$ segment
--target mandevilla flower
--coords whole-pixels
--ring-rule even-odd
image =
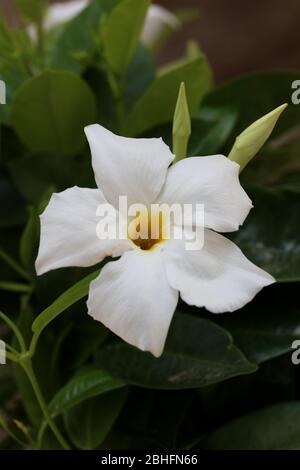
[[[216,232],[229,232],[237,230],[244,221],[253,205],[239,182],[239,165],[220,155],[187,158],[171,166],[174,156],[162,139],[139,139],[120,137],[98,125],[91,125],[85,129],[92,153],[92,164],[98,189],[91,189],[74,187],[53,195],[48,206],[41,217],[41,238],[36,267],[38,275],[57,268],[72,266],[86,267],[98,263],[108,256],[122,258],[106,263],[98,278],[91,282],[88,301],[88,313],[129,343],[158,357],[162,354],[170,323],[177,305],[179,295],[188,304],[206,308],[215,313],[239,309],[252,299],[260,289],[274,282],[271,276],[250,262],[235,244]],[[184,239],[161,236],[160,226],[158,231],[160,235],[154,239],[131,238],[129,230],[125,236],[102,240],[96,236],[97,216],[97,207],[108,203],[115,212],[109,223],[115,224],[122,219],[122,227],[128,214],[118,211],[119,196],[127,196],[128,204],[141,203],[149,207],[153,204],[203,204],[205,208],[204,241],[203,248],[196,251],[187,251],[185,240],[193,238],[192,233],[197,221],[193,212],[183,227]],[[179,228],[180,222],[175,218],[173,234]]]

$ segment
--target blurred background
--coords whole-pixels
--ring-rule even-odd
[[[180,8],[197,7],[200,12],[200,17],[195,21],[186,25],[181,31],[174,35],[161,52],[157,60],[162,61],[174,59],[181,53],[184,47],[184,41],[192,37],[198,40],[203,50],[207,55],[214,69],[217,82],[225,80],[243,73],[260,70],[269,70],[300,69],[300,38],[299,32],[300,0],[294,0],[243,0],[184,0],[161,0],[156,2],[172,10]],[[14,14],[14,0],[0,0],[0,7],[13,22],[17,21]]]

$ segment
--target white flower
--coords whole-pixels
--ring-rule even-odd
[[[92,164],[98,189],[90,189],[74,187],[53,195],[48,206],[41,217],[41,237],[36,269],[39,275],[57,268],[72,266],[87,267],[98,263],[108,256],[122,258],[107,263],[96,280],[91,283],[87,305],[89,314],[95,319],[100,321],[127,342],[158,357],[162,352],[172,317],[176,308],[179,295],[188,304],[206,308],[215,313],[239,309],[252,299],[260,289],[274,282],[272,277],[249,261],[235,244],[214,231],[227,232],[236,230],[244,221],[253,205],[238,181],[239,166],[222,155],[187,158],[169,167],[175,157],[161,139],[136,139],[117,136],[99,125],[92,125],[85,129],[92,153]],[[97,217],[96,212],[99,205],[108,203],[115,208],[116,217],[111,219],[112,224],[126,215],[117,212],[119,196],[128,196],[128,204],[177,203],[201,203],[205,205],[204,247],[198,251],[186,251],[185,240],[171,239],[152,241],[151,249],[140,249],[141,244],[129,238],[100,241],[96,234]],[[195,220],[190,220],[190,228],[185,228],[186,236],[191,230]]]
[[[151,5],[148,10],[141,38],[143,44],[150,47],[157,42],[162,35],[167,34],[180,28],[181,24],[177,17],[164,7],[157,5]],[[69,21],[79,14],[89,4],[90,0],[72,0],[65,3],[54,3],[50,5],[47,11],[44,23],[45,30],[48,31],[54,27]]]

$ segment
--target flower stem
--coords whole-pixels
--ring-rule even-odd
[[[71,450],[68,444],[60,432],[55,423],[51,417],[46,403],[43,396],[35,375],[34,371],[32,367],[32,362],[30,356],[23,357],[20,362],[31,384],[36,397],[42,412],[44,416],[45,420],[60,444],[61,444],[62,448],[66,450]]]

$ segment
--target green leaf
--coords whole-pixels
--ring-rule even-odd
[[[245,354],[250,361],[258,364],[292,351],[291,346],[295,338],[299,337],[299,328],[300,310],[297,301],[297,294],[298,288],[296,284],[285,284],[287,285],[275,286],[270,290],[265,290],[249,304],[239,311],[229,315],[217,317],[215,321],[222,327],[229,331],[232,335],[235,343]],[[285,299],[289,299],[288,305]]]
[[[45,188],[55,187],[57,191],[62,191],[69,187],[76,185],[83,187],[91,187],[94,183],[94,177],[90,161],[90,157],[86,151],[81,154],[72,158],[61,158],[57,155],[51,155],[51,159],[48,154],[38,155],[26,155],[20,158],[14,158],[7,163],[8,168],[15,185],[25,199],[32,204],[36,206],[45,194]]]
[[[277,404],[246,415],[226,424],[208,437],[204,442],[203,448],[213,450],[300,450],[300,402],[292,401]]]
[[[75,74],[68,72],[49,70],[29,80],[18,90],[12,104],[12,124],[24,144],[35,153],[42,152],[63,155],[74,155],[80,152],[84,144],[84,126],[92,123],[96,117],[96,105],[94,96],[89,88],[83,80]]]
[[[138,45],[145,18],[150,2],[149,0],[123,0],[114,8],[107,21],[102,29],[102,38],[104,50],[104,55],[112,71],[118,76],[122,76],[131,60]]]
[[[82,371],[73,377],[64,387],[60,389],[52,400],[49,405],[49,411],[52,417],[55,417],[64,412],[77,405],[81,402],[89,398],[103,394],[116,389],[124,387],[125,383],[121,380],[113,378],[108,374],[101,370],[89,370],[85,371]]]
[[[134,56],[127,69],[125,79],[125,94],[124,98],[125,102],[125,108],[129,112],[135,103],[150,85],[153,80],[154,80],[156,71],[154,62],[152,57],[149,51],[144,46],[140,45],[137,50]]]
[[[298,228],[300,208],[300,195],[284,189],[253,186],[246,189],[253,203],[254,207],[243,226],[238,232],[234,233],[232,237],[248,258],[256,264],[274,276],[277,281],[286,282],[300,280],[300,255],[299,251],[300,235]]]
[[[256,370],[256,366],[247,361],[241,352],[233,345],[232,338],[228,332],[207,320],[187,315],[179,314],[173,320],[167,341],[164,354],[158,360],[148,353],[144,353],[119,341],[100,350],[97,358],[99,366],[109,371],[113,376],[121,378],[129,383],[145,387],[164,389],[179,389],[198,388],[222,381],[237,375],[250,373]]]
[[[118,4],[119,0],[92,0],[88,6],[76,17],[62,27],[54,39],[49,45],[49,50],[47,62],[50,68],[69,70],[80,74],[84,68],[84,62],[80,61],[80,57],[85,57],[88,61],[97,50],[97,39],[99,25],[111,11],[116,4]]]
[[[46,10],[48,2],[47,0],[16,0],[16,4],[21,15],[30,20],[37,22],[41,21]]]
[[[190,139],[188,155],[199,156],[204,155],[215,154],[223,149],[226,142],[233,130],[236,124],[238,115],[237,111],[233,108],[229,106],[219,107],[213,107],[201,106],[199,111],[192,121],[192,134]]]
[[[77,319],[70,335],[71,340],[68,341],[65,350],[70,351],[71,357],[70,366],[76,370],[84,364],[97,350],[103,343],[109,335],[110,331],[105,326],[98,322],[96,326],[92,317],[86,316],[79,321]],[[74,336],[76,339],[76,349],[74,352],[73,341]]]
[[[145,92],[136,103],[129,114],[126,123],[126,130],[128,135],[138,135],[156,126],[172,121],[180,84],[184,81],[186,86],[187,99],[191,115],[195,114],[200,102],[211,86],[211,70],[204,55],[200,55],[194,59],[183,60],[165,68],[159,72],[156,78]]]
[[[90,399],[73,408],[65,414],[65,424],[69,437],[78,449],[91,450],[99,446],[107,436],[114,424],[127,398],[127,391],[125,387]]]
[[[36,318],[32,325],[32,330],[37,336],[41,333],[47,325],[68,308],[75,303],[87,295],[88,293],[90,282],[95,279],[98,275],[100,271],[96,271],[86,277],[77,283],[61,295],[47,308]]]

